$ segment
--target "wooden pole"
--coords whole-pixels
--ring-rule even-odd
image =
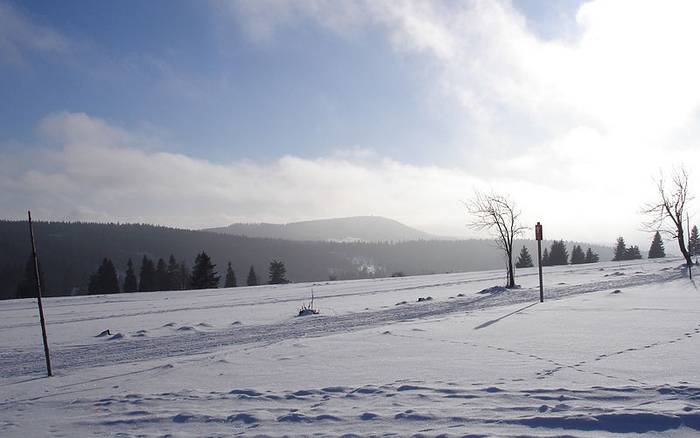
[[[46,364],[47,372],[48,377],[52,376],[52,372],[50,358],[46,327],[42,302],[42,288],[40,276],[39,266],[34,236],[31,216],[31,212],[28,210],[28,217],[30,236],[32,248],[32,256],[34,263],[34,271],[37,289],[37,295],[40,320]]]

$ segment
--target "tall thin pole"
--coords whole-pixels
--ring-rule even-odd
[[[540,298],[540,302],[544,302],[543,287],[542,265],[541,246],[541,240],[537,240],[538,248],[538,262],[539,280]]]
[[[691,261],[688,265],[689,277],[692,281],[692,254],[693,253],[689,254],[689,258]],[[691,236],[691,232],[689,218],[689,213],[686,212],[687,224],[687,225],[689,240],[690,241]],[[690,253],[691,249],[689,246],[688,250]]]
[[[543,228],[540,222],[537,222],[535,229],[535,236],[537,241],[538,249],[538,267],[539,277],[540,299],[541,304],[544,300],[543,287],[542,264],[541,246],[541,242],[543,238]]]
[[[32,248],[32,256],[34,263],[34,271],[37,288],[37,295],[40,320],[46,364],[48,377],[52,376],[52,372],[50,358],[46,327],[42,302],[42,288],[37,254],[30,211],[28,211],[28,217],[30,236]]]

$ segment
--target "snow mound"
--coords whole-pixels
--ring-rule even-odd
[[[495,286],[488,288],[480,290],[477,294],[490,295],[500,294],[508,291],[509,290],[505,287],[501,286]]]

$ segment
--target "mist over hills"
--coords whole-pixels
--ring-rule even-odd
[[[140,224],[37,222],[34,227],[41,265],[46,277],[46,295],[50,296],[86,293],[89,275],[96,271],[103,257],[112,258],[122,282],[128,258],[132,259],[137,274],[144,255],[156,260],[173,254],[178,261],[184,261],[191,268],[196,254],[204,250],[210,255],[220,274],[224,274],[226,263],[230,260],[241,285],[252,264],[263,282],[267,282],[267,272],[270,261],[277,259],[285,262],[290,281],[327,281],[331,277],[339,280],[388,276],[396,272],[412,275],[495,269],[504,269],[503,256],[492,240],[422,240],[387,242],[298,241],[266,238],[255,238],[202,231],[187,230]],[[0,299],[14,298],[17,285],[22,277],[30,251],[27,221],[0,221],[0,290]],[[612,259],[612,248],[597,246],[590,246],[599,253],[602,261]],[[516,244],[517,249],[524,244],[536,255],[535,241],[521,241]],[[566,244],[570,252],[573,241]]]
[[[437,240],[443,238],[413,228],[394,220],[378,216],[357,216],[351,217],[304,221],[285,224],[259,223],[236,223],[225,227],[211,228],[203,230],[213,232],[251,237],[271,238],[300,241],[327,241],[350,242],[356,241],[373,242],[395,242],[417,240]]]

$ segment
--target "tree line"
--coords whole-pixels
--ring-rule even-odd
[[[231,261],[239,283],[244,285],[251,264],[263,282],[267,282],[267,269],[271,259],[283,260],[287,270],[296,282],[357,279],[386,277],[397,271],[412,275],[489,270],[502,265],[502,255],[489,239],[448,240],[424,240],[401,242],[372,242],[290,241],[275,239],[253,238],[140,224],[113,224],[50,222],[34,222],[39,259],[47,278],[43,290],[46,296],[77,295],[87,293],[89,278],[96,270],[105,256],[110,257],[118,273],[121,287],[127,260],[131,258],[137,279],[142,258],[145,254],[157,264],[158,257],[164,257],[167,266],[168,254],[174,254],[177,261],[187,260],[187,273],[191,270],[194,255],[205,250],[220,271],[222,284],[225,280],[227,260]],[[18,283],[24,278],[25,263],[30,254],[26,221],[0,221],[0,300],[15,298]],[[612,257],[611,248],[591,245],[604,259]],[[532,253],[534,241],[517,239],[514,243],[516,248],[526,244]]]
[[[542,254],[542,266],[546,266],[565,265],[569,264],[569,253],[563,240],[556,240],[551,242],[550,249],[546,248]],[[585,252],[580,245],[574,245],[572,249],[570,264],[576,264],[595,263],[599,261],[599,257],[598,253],[594,252],[589,246]],[[516,268],[525,268],[534,266],[531,256],[527,248],[523,246],[516,262]]]
[[[580,245],[574,245],[570,259],[564,240],[554,240],[548,250],[546,247],[542,255],[542,266],[594,263],[599,261],[599,255],[589,247],[584,253]],[[627,246],[622,236],[616,240],[614,248],[612,261],[620,261],[642,259],[642,255],[637,245]],[[655,231],[647,256],[650,259],[666,257],[664,244],[659,231]],[[696,257],[700,255],[700,238],[697,226],[693,226],[688,241],[688,250],[689,254]],[[516,263],[516,268],[525,268],[534,266],[532,258],[527,248],[523,245]]]
[[[142,259],[140,268],[137,276],[132,260],[128,259],[121,282],[114,264],[110,258],[105,257],[95,272],[89,276],[88,294],[105,294],[181,290],[218,288],[222,277],[216,272],[216,267],[207,253],[203,251],[196,256],[192,270],[188,269],[185,261],[177,262],[174,255],[170,255],[167,264],[162,257],[155,262],[145,255]],[[29,258],[24,276],[17,287],[17,298],[37,297],[33,260]],[[283,262],[274,259],[269,266],[268,284],[285,284],[290,282],[286,276],[286,268]],[[228,261],[223,287],[228,288],[237,287],[238,283],[231,262]],[[246,280],[246,286],[256,286],[260,284],[253,265],[251,265]],[[40,269],[42,285],[45,281],[45,276],[42,269]]]

